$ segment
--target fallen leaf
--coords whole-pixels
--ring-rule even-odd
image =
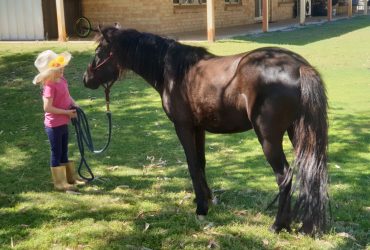
[[[214,240],[210,240],[208,244],[207,248],[210,249],[218,248],[219,246]]]
[[[248,212],[247,210],[242,210],[234,212],[234,214],[241,216],[245,216],[249,213]]]
[[[264,246],[268,246],[269,245],[269,241],[267,239],[263,239],[263,241],[262,241]]]
[[[149,223],[145,223],[145,226],[143,232],[146,232],[150,226],[150,224]]]
[[[144,213],[144,211],[140,211],[136,217],[136,219],[141,218],[143,217]]]
[[[213,227],[214,225],[214,223],[212,222],[208,223],[203,229],[203,230],[207,230]]]
[[[213,193],[223,193],[227,191],[226,189],[215,189],[214,188]]]
[[[218,205],[219,201],[218,203],[218,199],[215,195],[212,200],[212,204],[214,205]]]
[[[348,233],[344,232],[340,232],[342,233],[338,233],[337,236],[338,236],[351,239],[355,241],[356,241],[355,237],[354,237]]]
[[[120,167],[118,166],[114,166],[106,168],[111,171],[114,171],[118,169]]]
[[[191,194],[189,193],[185,195],[181,201],[180,199],[179,205],[182,205],[184,201],[190,198],[191,198]]]
[[[77,195],[81,195],[81,193],[76,191],[67,190],[66,193],[68,194]]]

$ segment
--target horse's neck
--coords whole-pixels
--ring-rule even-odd
[[[199,60],[210,57],[214,57],[203,48],[184,45],[180,44],[174,41],[157,36],[147,36],[143,34],[143,36],[136,40],[136,44],[130,48],[126,47],[131,51],[135,51],[132,53],[128,53],[129,56],[126,62],[128,67],[143,78],[160,93],[163,91],[165,82],[170,82],[181,83],[188,70],[196,64]]]
[[[141,43],[137,45],[136,49],[137,53],[132,54],[132,58],[129,59],[132,63],[129,68],[144,79],[155,89],[159,92],[161,92],[163,88],[164,64],[165,64],[164,59],[166,55],[168,48],[168,43],[164,40],[159,40],[154,43]]]
[[[136,73],[136,74],[140,76],[150,85],[156,90],[159,92],[163,91],[162,90],[163,80],[161,81],[155,77],[154,77],[143,72],[139,69],[132,68],[131,70]]]

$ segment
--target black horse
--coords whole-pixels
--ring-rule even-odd
[[[302,222],[301,232],[310,234],[323,231],[325,227],[328,198],[327,191],[327,129],[327,100],[324,86],[319,74],[306,60],[297,54],[281,48],[270,47],[230,56],[215,56],[203,48],[180,44],[174,40],[147,33],[142,33],[132,29],[121,29],[114,27],[108,27],[101,30],[94,58],[84,75],[84,86],[95,89],[103,84],[115,82],[124,70],[131,70],[144,78],[161,96],[163,108],[168,117],[173,123],[178,137],[184,149],[196,197],[197,215],[206,215],[212,194],[206,180],[205,167],[205,130],[214,133],[230,133],[241,132],[254,129],[267,159],[274,171],[279,189],[278,211],[271,229],[278,232],[284,229],[291,231],[290,225],[293,219]],[[288,164],[282,146],[283,135],[287,131],[295,152],[295,160],[291,169]],[[292,184],[293,172],[296,173],[299,192],[293,211],[291,210]]]

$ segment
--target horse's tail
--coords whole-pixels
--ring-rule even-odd
[[[295,159],[294,164],[297,168],[297,184],[299,187],[299,194],[295,205],[294,214],[296,219],[303,222],[308,231],[317,232],[321,232],[325,230],[326,222],[326,215],[328,200],[327,185],[328,187],[327,158],[328,136],[327,108],[328,106],[327,102],[326,91],[319,74],[316,70],[309,66],[305,65],[300,67],[301,93],[301,115],[296,121],[294,125],[294,132],[293,143],[295,151]]]

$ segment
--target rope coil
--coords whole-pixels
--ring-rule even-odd
[[[76,107],[77,118],[72,118],[72,123],[75,129],[78,146],[80,153],[81,158],[78,169],[78,173],[80,177],[90,182],[90,181],[94,180],[95,177],[91,170],[91,169],[86,160],[85,155],[85,144],[89,151],[95,154],[99,154],[105,151],[108,147],[110,143],[112,131],[111,112],[108,110],[106,113],[108,121],[108,137],[107,141],[105,145],[102,149],[98,150],[95,149],[92,138],[88,121],[86,115],[82,109],[78,107]],[[90,176],[91,177],[87,177],[82,174],[82,170],[83,164],[84,164]]]

